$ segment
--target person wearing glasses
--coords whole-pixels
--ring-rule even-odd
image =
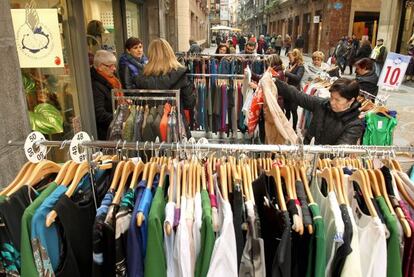
[[[105,140],[107,136],[107,132],[110,124],[113,118],[112,101],[111,89],[122,89],[121,83],[115,74],[117,68],[116,66],[117,60],[113,53],[105,50],[99,50],[95,53],[93,65],[91,69],[91,77],[95,111],[96,122],[99,140]]]

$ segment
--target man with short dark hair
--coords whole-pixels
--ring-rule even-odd
[[[252,41],[248,41],[246,45],[245,44],[245,48],[244,51],[241,51],[240,54],[254,54],[256,49],[256,43]]]
[[[195,40],[191,39],[189,40],[190,48],[188,52],[190,54],[200,54],[202,51],[201,47],[199,46]]]

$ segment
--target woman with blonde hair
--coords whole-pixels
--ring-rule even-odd
[[[180,89],[180,100],[181,113],[184,109],[191,111],[195,105],[195,98],[193,92],[193,83],[189,81],[186,75],[187,73],[187,68],[181,65],[178,61],[170,44],[165,39],[159,38],[151,42],[148,48],[148,62],[144,68],[142,75],[138,75],[134,80],[138,89],[156,89],[160,90],[169,89]],[[188,124],[184,116],[184,123],[186,127],[186,131],[187,137],[191,137]]]
[[[302,54],[299,49],[294,49],[288,53],[289,62],[289,66],[285,71],[285,75],[287,79],[287,83],[295,87],[300,91],[301,89],[301,81],[305,70],[304,66],[304,62]],[[296,103],[284,100],[284,104],[285,110],[285,114],[288,120],[289,120],[292,114],[293,127],[296,131],[297,120],[298,122],[298,117],[297,110],[298,106]]]
[[[310,82],[319,76],[324,72],[326,72],[330,70],[330,68],[328,64],[324,62],[325,56],[323,52],[319,51],[315,51],[312,55],[312,62],[313,63],[309,64],[308,63],[304,64],[305,71],[304,75],[302,79],[302,85],[303,85],[308,82]]]

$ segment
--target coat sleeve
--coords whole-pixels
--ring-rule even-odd
[[[126,65],[120,65],[119,68],[119,72],[118,70],[119,75],[122,85],[123,89],[133,89],[135,86],[133,79],[130,74],[131,74],[130,71],[129,67]]]
[[[338,139],[336,143],[337,145],[344,144],[352,145],[356,145],[359,139],[362,138],[363,130],[363,124],[361,120],[358,120],[358,122],[346,128],[342,134]]]
[[[195,106],[196,99],[193,93],[194,87],[193,83],[188,79],[186,75],[184,75],[182,80],[183,84],[180,89],[180,92],[181,102],[183,106],[182,109],[193,109]]]
[[[313,96],[308,95],[297,90],[295,87],[288,85],[284,82],[280,80],[276,79],[276,81],[275,81],[278,91],[279,94],[284,98],[290,101],[295,103],[300,106],[310,111],[313,111],[322,104],[323,100],[321,98]]]
[[[292,73],[287,71],[285,73],[286,77],[294,81],[294,83],[295,83],[299,84],[304,74],[304,66],[299,66],[297,69],[296,73]]]
[[[105,106],[105,97],[104,93],[100,87],[96,85],[93,85],[93,92],[94,100],[95,112],[96,120],[98,124],[102,124],[106,126],[108,126],[111,122],[113,118],[113,114],[109,112],[106,111]]]

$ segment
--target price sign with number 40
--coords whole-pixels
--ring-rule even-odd
[[[379,77],[378,86],[381,88],[388,88],[397,90],[403,81],[407,68],[411,58],[410,56],[403,55],[391,52],[387,56],[386,60]]]

